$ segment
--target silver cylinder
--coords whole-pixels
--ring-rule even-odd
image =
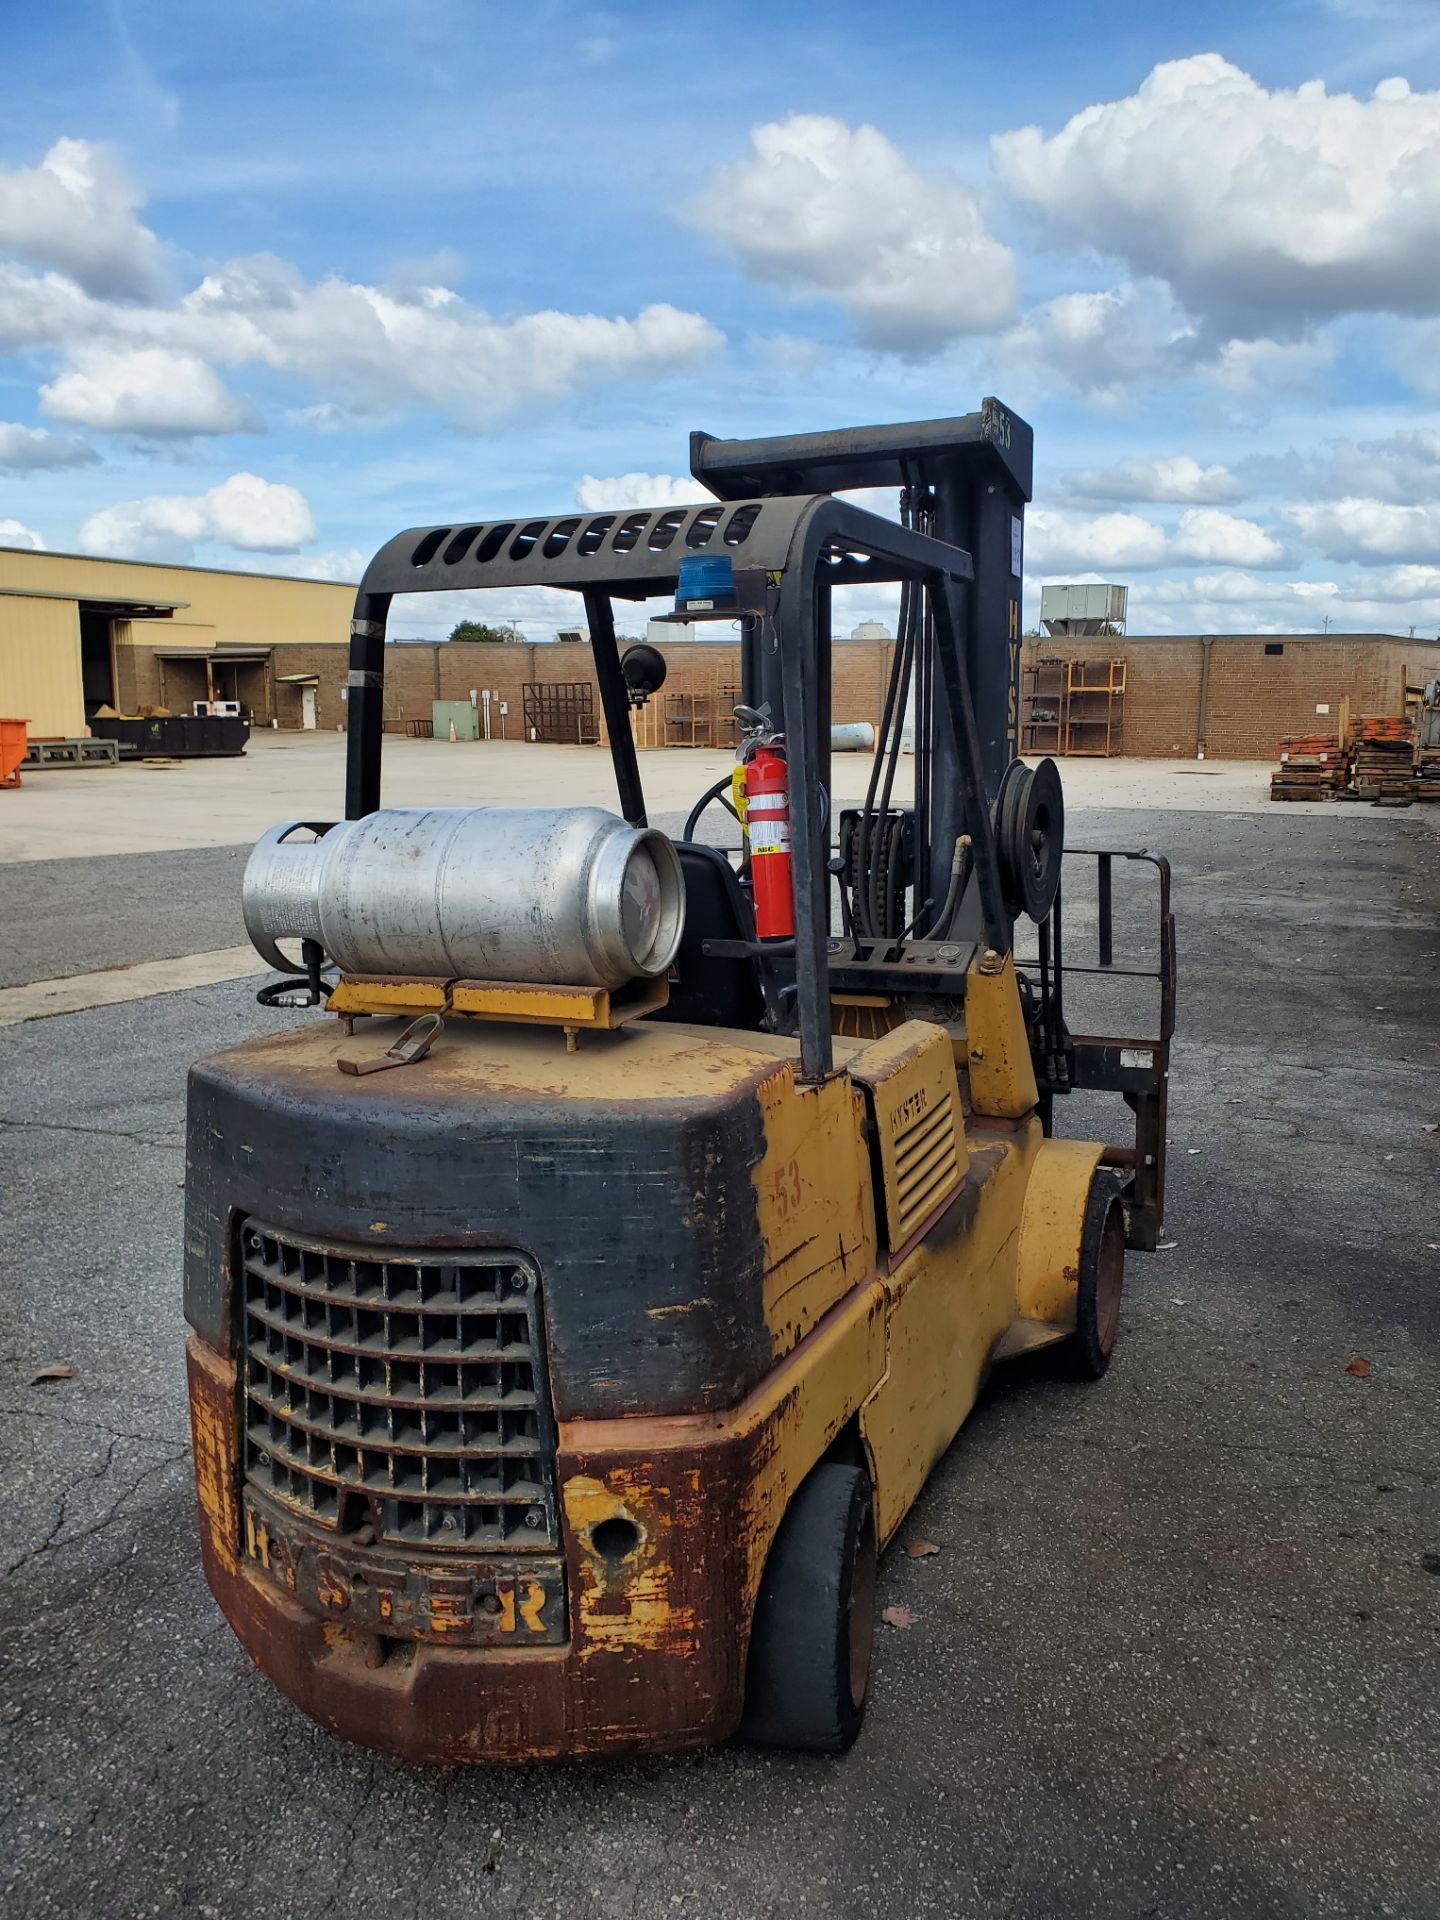
[[[873,749],[875,742],[875,730],[873,724],[866,722],[836,723],[831,729],[831,751],[867,751]]]
[[[276,946],[281,939],[314,939],[344,972],[605,987],[664,973],[672,963],[684,925],[684,885],[678,856],[668,837],[654,829],[636,829],[599,807],[539,809],[388,809],[326,828],[291,822],[273,828],[256,843],[241,885],[246,930],[263,959],[287,971],[295,965]],[[317,839],[290,838],[308,829]]]

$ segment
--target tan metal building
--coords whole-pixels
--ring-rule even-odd
[[[198,699],[237,700],[253,725],[334,727],[344,722],[340,691],[355,586],[258,573],[118,560],[0,547],[0,715],[28,719],[31,737],[78,736],[101,704],[132,714],[145,705],[187,714]]]

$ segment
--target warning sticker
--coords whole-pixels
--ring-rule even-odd
[[[753,818],[753,812],[750,824],[750,846],[752,854],[765,854],[790,851],[790,829],[788,821]]]

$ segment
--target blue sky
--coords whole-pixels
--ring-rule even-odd
[[[0,20],[0,541],[350,577],[398,526],[446,518],[695,497],[684,471],[689,428],[744,434],[965,411],[994,391],[1035,424],[1038,486],[1028,535],[1028,618],[1043,579],[1110,578],[1131,585],[1133,631],[1440,630],[1440,9],[1430,0],[1263,0],[1165,12],[1150,5],[750,4],[617,7],[293,0],[220,10],[159,0],[65,0]],[[566,612],[544,600],[500,609],[546,635]]]

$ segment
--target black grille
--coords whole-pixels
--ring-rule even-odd
[[[243,1227],[243,1410],[246,1482],[312,1522],[348,1532],[369,1523],[378,1539],[442,1549],[554,1549],[558,1543],[554,1490],[554,1433],[542,1347],[538,1276],[521,1256],[506,1252],[376,1254],[287,1236],[251,1221]]]

